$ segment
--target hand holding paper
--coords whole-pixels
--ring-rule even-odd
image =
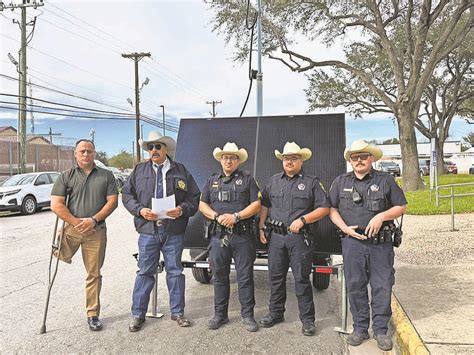
[[[152,198],[152,210],[158,215],[158,219],[173,218],[168,215],[167,212],[176,208],[175,203],[175,197],[176,196],[173,195],[162,198]]]

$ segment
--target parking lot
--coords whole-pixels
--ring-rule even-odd
[[[200,284],[193,279],[190,269],[185,269],[186,279],[186,314],[193,322],[192,328],[180,328],[169,318],[168,301],[164,273],[159,277],[158,306],[165,315],[162,319],[147,319],[144,328],[138,333],[128,333],[132,289],[136,270],[136,262],[132,256],[137,250],[137,235],[134,230],[132,218],[120,203],[118,208],[107,221],[108,231],[108,242],[106,260],[103,269],[102,307],[101,316],[105,328],[100,332],[90,332],[87,327],[84,305],[84,272],[80,252],[74,257],[72,265],[61,263],[56,281],[52,292],[46,334],[39,334],[47,288],[47,272],[55,215],[48,209],[30,216],[12,215],[0,215],[1,285],[1,353],[31,353],[35,352],[56,353],[125,353],[148,352],[171,353],[243,352],[248,353],[307,353],[332,354],[348,353],[343,340],[333,329],[340,324],[339,282],[333,278],[328,289],[322,292],[314,291],[317,333],[315,337],[304,337],[301,333],[301,324],[299,320],[292,276],[288,276],[286,321],[270,329],[261,329],[255,333],[249,333],[241,326],[235,272],[231,278],[231,288],[230,323],[217,331],[208,330],[206,325],[213,312],[213,284]],[[262,271],[255,274],[256,294],[256,319],[266,314],[268,301],[267,274]]]

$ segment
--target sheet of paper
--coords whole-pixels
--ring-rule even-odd
[[[157,213],[159,219],[171,218],[173,218],[166,215],[166,211],[176,208],[175,201],[175,197],[176,196],[172,195],[162,198],[152,198],[152,208],[153,212]]]

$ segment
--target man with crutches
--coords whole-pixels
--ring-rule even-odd
[[[101,277],[100,270],[104,262],[107,237],[105,219],[116,209],[118,202],[118,193],[114,175],[111,171],[97,167],[94,163],[95,147],[92,141],[85,139],[80,139],[76,144],[74,153],[77,165],[59,176],[54,185],[51,194],[51,208],[56,215],[65,222],[61,243],[59,247],[59,259],[70,264],[72,258],[81,246],[83,261],[87,273],[86,284],[86,309],[88,326],[91,331],[98,331],[102,329],[102,324],[99,318],[100,310],[100,303]],[[66,194],[69,188],[71,192],[66,206]]]

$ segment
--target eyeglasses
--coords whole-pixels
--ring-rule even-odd
[[[283,157],[282,161],[283,160],[285,162],[294,162],[301,159],[300,157]]]
[[[221,160],[225,161],[229,160],[227,161],[235,161],[240,159],[236,156],[221,156]]]
[[[361,161],[365,161],[372,155],[370,154],[361,154],[359,155],[354,155],[350,156],[350,160],[354,162],[356,162],[360,159]]]
[[[150,150],[156,149],[157,150],[161,150],[161,149],[163,145],[159,143],[155,143],[157,144],[149,144],[147,145],[147,149]]]

